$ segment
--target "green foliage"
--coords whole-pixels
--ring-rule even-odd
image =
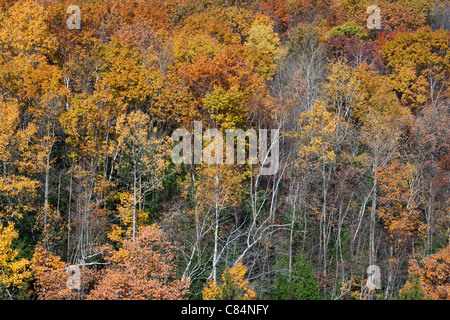
[[[424,292],[420,284],[420,280],[418,276],[409,276],[409,281],[408,285],[403,288],[399,293],[399,298],[402,300],[424,300],[425,293]]]
[[[288,271],[289,260],[287,256],[280,258],[278,265],[278,269],[283,271],[280,272],[275,280],[274,288],[271,294],[271,298],[282,300],[319,300],[323,299],[320,293],[317,279],[314,273],[314,269],[303,254],[299,254],[292,260],[292,269],[291,276],[289,276]]]
[[[328,33],[328,37],[332,35],[337,37],[338,36],[343,34],[344,35],[348,37],[356,36],[357,37],[363,40],[367,39],[368,35],[364,30],[363,28],[358,26],[352,22],[347,22],[340,26],[334,28]]]

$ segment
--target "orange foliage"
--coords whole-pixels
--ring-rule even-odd
[[[428,227],[421,219],[421,211],[419,210],[416,189],[417,169],[411,164],[402,165],[395,160],[390,167],[381,167],[376,174],[378,179],[381,193],[379,200],[378,216],[382,219],[389,234],[390,239],[396,242],[400,246],[410,239],[422,240],[425,236],[425,232]]]
[[[449,65],[450,61],[448,52],[449,34],[442,30],[432,31],[430,27],[425,27],[414,31],[400,31],[386,36],[386,39],[380,39],[379,45],[382,45],[381,54],[391,72],[389,79],[393,88],[399,95],[402,103],[412,107],[420,107],[433,98],[433,91],[442,90],[445,95],[444,89],[449,83],[450,69]],[[434,88],[429,88],[433,84]]]
[[[124,241],[123,247],[117,251],[110,252],[107,258],[111,263],[102,273],[101,279],[89,295],[87,299],[102,300],[129,300],[164,299],[168,300],[183,299],[187,293],[189,283],[188,279],[182,280],[172,280],[176,273],[175,265],[172,263],[175,258],[174,247],[170,242],[166,240],[162,231],[159,227],[155,225],[144,227],[134,243],[128,240]]]
[[[450,274],[450,245],[433,254],[431,254],[418,261],[414,259],[410,260],[409,275],[413,277],[419,277],[419,284],[424,293],[424,299],[441,300],[450,300],[450,284],[449,280]],[[400,291],[400,295],[409,289],[413,286],[412,280],[408,280],[404,288]]]
[[[31,266],[34,276],[35,281],[34,288],[39,300],[78,300],[83,299],[85,290],[96,280],[96,274],[95,270],[87,268],[83,266],[79,266],[81,275],[80,280],[80,284],[81,290],[72,289],[67,285],[70,275],[67,269],[68,265],[58,256],[56,256],[47,251],[40,245],[37,245],[31,262]]]

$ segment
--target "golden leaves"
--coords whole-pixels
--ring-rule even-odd
[[[109,239],[115,242],[122,243],[126,239],[130,239],[131,237],[133,225],[133,192],[118,192],[118,198],[120,199],[120,203],[117,206],[117,216],[121,221],[121,225],[125,226],[125,229],[118,225],[114,224],[111,226],[111,230],[108,234]],[[149,214],[141,209],[137,209],[136,216],[136,223],[138,231],[141,227],[141,226],[145,226],[145,222],[146,222]],[[138,202],[141,203],[142,199]]]
[[[18,103],[13,100],[1,100],[0,105],[0,171],[1,175],[0,180],[0,195],[7,196],[11,200],[4,213],[10,217],[21,217],[21,210],[31,210],[21,201],[25,198],[35,196],[39,182],[23,173],[37,173],[43,164],[43,152],[36,143],[35,138],[37,128],[35,124],[31,122],[25,127],[20,125],[20,108]],[[17,202],[22,205],[16,206]]]
[[[418,277],[420,288],[423,291],[425,299],[442,300],[450,300],[450,284],[448,280],[450,276],[450,246],[448,245],[434,254],[431,254],[418,261],[414,259],[409,261],[410,266],[408,271],[410,277],[403,288],[400,291],[400,297],[406,296],[408,290],[414,287],[414,278]]]
[[[115,130],[117,135],[117,148],[123,158],[130,162],[122,162],[118,167],[129,168],[140,177],[146,177],[148,182],[145,186],[146,192],[162,187],[162,177],[169,164],[167,157],[169,150],[169,137],[159,136],[156,127],[153,127],[152,119],[146,114],[141,111],[133,111],[127,115],[123,115],[118,118]]]
[[[195,192],[195,196],[198,201],[198,207],[207,210],[208,208],[216,206],[222,209],[228,207],[237,206],[240,200],[240,193],[242,190],[242,183],[245,179],[244,174],[232,166],[203,165],[197,169],[197,186]]]
[[[41,160],[39,146],[34,145],[34,140],[38,129],[35,123],[31,122],[25,127],[20,125],[20,107],[16,100],[6,100],[2,99],[0,102],[0,160],[4,165],[3,169],[12,166],[16,166],[19,171],[31,171],[36,172],[41,164],[37,161]]]
[[[318,165],[335,161],[334,145],[333,142],[337,127],[337,116],[326,110],[325,104],[319,100],[310,111],[305,111],[300,115],[299,124],[299,128],[295,135],[298,142],[298,155],[299,161],[298,166],[305,166],[307,162],[313,159],[317,159],[321,162]]]
[[[8,11],[6,19],[3,19],[0,34],[0,42],[7,51],[2,51],[2,56],[19,55],[30,55],[38,53],[48,56],[54,54],[56,50],[56,41],[55,37],[51,35],[45,22],[46,16],[46,12],[43,6],[38,5],[35,1],[28,0],[16,2]]]
[[[203,300],[253,300],[257,297],[253,287],[250,285],[248,280],[244,278],[247,271],[247,269],[240,260],[235,266],[227,269],[223,273],[221,278],[222,282],[218,284],[214,282],[210,281],[205,286],[202,292]]]
[[[248,55],[251,61],[254,61],[258,73],[266,80],[272,79],[274,75],[277,60],[281,57],[280,40],[277,34],[273,30],[272,23],[265,23],[260,19],[256,19],[249,31],[249,35],[245,44],[248,48]]]
[[[61,216],[60,212],[56,210],[56,209],[49,205],[46,208],[44,204],[38,211],[35,224],[33,230],[41,234],[42,236],[42,243],[45,248],[53,247],[59,243],[62,239],[62,234],[66,228],[66,223]]]
[[[393,39],[385,43],[381,51],[382,56],[386,61],[387,65],[392,71],[389,78],[393,88],[398,92],[401,97],[401,102],[413,108],[422,107],[425,102],[430,100],[430,95],[427,94],[430,90],[437,90],[436,85],[449,85],[450,63],[450,57],[448,49],[448,35],[442,30],[433,31],[428,27],[424,27],[412,32],[398,32]],[[429,86],[435,86],[433,89]]]
[[[245,124],[246,117],[249,113],[245,105],[246,99],[246,93],[239,90],[236,86],[232,86],[229,90],[225,90],[221,87],[215,87],[214,91],[204,97],[203,101],[205,109],[211,110],[211,118],[216,121],[218,125],[222,130],[238,128]]]
[[[23,285],[25,280],[27,280],[32,276],[30,271],[28,268],[29,262],[26,258],[18,259],[19,250],[12,248],[12,243],[19,235],[15,229],[13,223],[9,223],[5,228],[0,221],[0,284],[4,285],[7,288],[19,288]]]
[[[383,167],[375,174],[378,179],[381,193],[379,200],[380,205],[377,211],[378,216],[384,221],[386,229],[388,230],[390,239],[397,242],[397,248],[399,248],[409,239],[414,238],[419,240],[424,238],[427,226],[421,219],[421,211],[419,210],[416,190],[417,168],[411,164],[407,164],[403,165],[396,161],[389,167]]]

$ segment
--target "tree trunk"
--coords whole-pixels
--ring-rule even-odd
[[[377,158],[375,158],[373,171],[374,179],[372,199],[372,203],[370,215],[369,238],[369,264],[372,265],[376,263],[375,242],[376,209],[377,199],[377,179],[376,175],[377,171],[377,162],[378,162]]]
[[[132,234],[132,240],[133,244],[135,242],[136,232],[136,223],[137,205],[137,183],[137,179],[136,168],[134,169],[133,190],[133,224],[132,229],[133,227]]]
[[[215,212],[215,220],[214,241],[214,246],[213,259],[212,274],[211,272],[213,282],[215,282],[216,284],[217,278],[216,272],[217,267],[218,251],[218,240],[219,218],[219,197],[218,193],[219,183],[219,178],[217,174],[216,177],[216,191]]]

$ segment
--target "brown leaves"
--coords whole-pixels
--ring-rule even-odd
[[[421,213],[418,202],[417,185],[417,169],[411,164],[407,164],[403,165],[396,161],[389,167],[384,167],[380,168],[376,175],[379,181],[380,190],[382,195],[379,199],[380,206],[378,209],[378,215],[383,221],[389,233],[390,238],[400,247],[408,240],[413,239],[419,240],[424,238],[425,232],[428,227],[421,219]]]
[[[144,227],[134,243],[128,240],[123,243],[123,248],[109,253],[107,259],[112,264],[102,272],[102,276],[100,280],[88,297],[90,299],[103,299],[107,300],[130,299],[138,300],[149,299],[182,299],[186,295],[189,281],[172,280],[176,271],[173,261],[175,257],[174,250],[174,246],[166,240],[164,235],[159,227],[155,225]]]
[[[450,276],[450,246],[448,245],[436,253],[428,255],[419,261],[412,259],[410,262],[409,272],[410,276],[419,278],[419,283],[421,288],[424,292],[425,299],[442,300],[450,300],[450,284],[449,280]],[[401,295],[412,286],[412,280],[411,278],[400,292]]]
[[[51,253],[43,249],[42,246],[38,245],[32,259],[32,269],[34,273],[34,277],[36,281],[34,290],[38,296],[38,299],[47,300],[74,299],[78,296],[78,293],[71,290],[66,287],[66,282],[70,275],[66,272],[65,273],[66,263],[62,262],[60,257],[52,255]]]
[[[37,246],[32,261],[32,268],[35,280],[35,290],[39,299],[81,299],[108,300],[131,299],[135,300],[154,299],[183,299],[187,293],[190,279],[180,280],[174,279],[176,275],[176,268],[174,264],[175,254],[175,247],[168,241],[160,228],[155,225],[144,227],[135,242],[124,240],[123,247],[118,250],[114,250],[110,247],[104,250],[106,263],[101,263],[107,266],[103,269],[98,269],[95,262],[76,266],[80,268],[79,289],[70,285],[69,273],[67,264],[58,257],[43,249],[41,245]]]
[[[145,57],[147,50],[154,45],[156,40],[155,35],[152,29],[151,24],[140,19],[137,23],[124,25],[119,29],[117,33],[118,37],[122,39],[125,44],[139,48],[141,55]]]

